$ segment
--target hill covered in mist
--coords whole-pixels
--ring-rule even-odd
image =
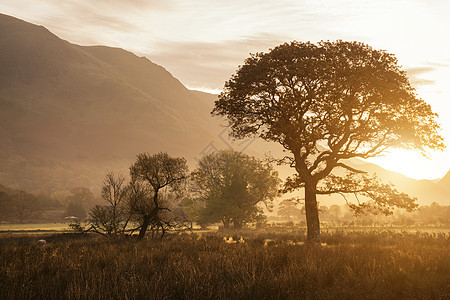
[[[8,16],[0,15],[0,104],[0,137],[2,144],[0,151],[0,182],[22,186],[30,189],[49,188],[53,185],[94,185],[98,183],[97,176],[102,178],[106,168],[121,168],[131,163],[137,153],[166,150],[175,155],[194,157],[216,136],[218,122],[210,117],[210,106],[206,105],[204,98],[213,97],[190,91],[162,67],[122,49],[99,46],[83,47],[62,40],[43,27],[30,24]],[[37,183],[36,179],[49,181]]]
[[[121,170],[125,173],[137,153],[167,151],[172,155],[186,157],[193,168],[200,155],[217,149],[230,148],[262,157],[270,151],[276,156],[281,153],[281,147],[257,141],[231,141],[217,119],[210,116],[215,95],[189,90],[165,69],[149,60],[122,49],[102,46],[79,46],[59,38],[43,27],[31,24],[12,17],[0,14],[0,176],[0,184],[20,187],[27,190],[43,190],[51,192],[85,186],[97,191],[107,170]],[[359,161],[353,161],[359,168],[376,173],[382,178],[397,185],[398,189],[419,198],[419,203],[428,204],[434,201],[443,204],[450,204],[450,175],[445,176],[441,181],[415,180],[372,164]],[[325,203],[342,200],[337,196],[322,198]],[[287,176],[290,170],[286,168],[280,168],[281,178]]]

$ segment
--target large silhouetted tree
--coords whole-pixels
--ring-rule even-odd
[[[176,158],[169,156],[167,153],[161,152],[153,155],[146,153],[139,154],[136,161],[130,168],[130,176],[131,176],[129,205],[133,214],[138,217],[138,221],[141,222],[139,238],[143,238],[149,226],[154,226],[164,230],[165,221],[163,217],[164,212],[171,211],[166,202],[168,195],[173,194],[180,190],[182,184],[188,176],[188,168],[185,158]]]
[[[270,208],[272,200],[277,196],[279,180],[277,172],[273,170],[272,166],[257,159],[236,151],[226,150],[212,153],[203,157],[198,163],[198,168],[192,173],[192,188],[197,201],[193,204],[201,203],[197,207],[196,221],[200,223],[207,223],[222,222],[227,229],[232,221],[234,228],[241,228],[243,224],[248,222],[257,221],[262,214],[262,208],[257,205],[263,203]]]
[[[417,96],[406,75],[401,69],[393,55],[381,50],[374,50],[365,43],[338,41],[314,43],[292,42],[281,45],[266,53],[258,53],[250,56],[225,85],[224,90],[215,104],[213,114],[227,117],[234,137],[239,138],[258,136],[265,140],[279,143],[291,154],[279,161],[290,164],[296,171],[296,175],[286,181],[286,191],[304,187],[308,242],[320,242],[320,231],[316,195],[338,193],[343,195],[354,194],[357,200],[366,201],[350,206],[356,210],[374,210],[379,208],[383,213],[389,213],[393,205],[413,210],[417,205],[408,195],[397,192],[391,185],[382,184],[348,165],[347,160],[353,158],[368,158],[378,156],[391,147],[417,150],[424,153],[430,149],[444,149],[443,138],[438,134],[439,127],[435,120],[437,116],[428,104]],[[347,175],[340,177],[331,174],[334,168],[346,169]]]

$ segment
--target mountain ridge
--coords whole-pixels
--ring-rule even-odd
[[[450,193],[450,170],[449,170],[444,177],[443,177],[437,182],[438,186],[439,186],[444,189],[449,193]]]
[[[29,184],[22,177],[29,177],[36,166],[48,163],[52,165],[77,164],[84,171],[89,163],[101,168],[97,160],[115,160],[114,166],[129,164],[137,153],[169,150],[174,155],[195,156],[216,134],[211,128],[216,126],[216,120],[202,117],[209,114],[209,107],[186,88],[164,68],[123,49],[103,46],[79,46],[60,39],[42,26],[33,25],[6,15],[0,15],[0,65],[5,66],[0,71],[0,137],[3,143],[0,153],[0,179],[7,183],[28,186],[34,190],[39,184]],[[25,166],[30,170],[17,175],[17,169]],[[78,180],[76,184],[82,184],[86,180]],[[103,176],[97,171],[95,176]]]
[[[387,170],[378,165],[367,162],[363,162],[364,170],[365,171],[371,174],[375,174],[385,182],[389,182],[393,184],[397,190],[408,193],[410,196],[417,197],[423,203],[430,204],[434,202],[450,205],[450,196],[449,191],[439,184],[438,184],[433,180],[423,179],[419,180],[408,177],[405,175],[398,172]],[[351,164],[352,166],[356,167],[361,164],[356,164],[354,159]]]

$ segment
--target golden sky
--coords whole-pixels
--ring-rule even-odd
[[[439,121],[442,125],[442,134],[450,148],[450,19],[450,1],[446,0],[288,0],[271,1],[264,0],[94,0],[63,1],[59,0],[1,0],[0,12],[14,16],[29,22],[45,26],[56,35],[73,43],[84,45],[106,45],[124,48],[163,66],[189,88],[207,91],[219,91],[224,83],[250,53],[266,51],[286,41],[354,40],[366,43],[377,49],[384,49],[396,55],[403,68],[408,71],[411,81],[419,96],[427,101],[440,116]],[[384,167],[418,179],[426,178],[431,179],[442,177],[450,168],[450,149],[443,152],[431,153],[427,159],[418,154],[395,151],[372,161]]]

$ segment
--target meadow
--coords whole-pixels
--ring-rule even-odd
[[[110,239],[88,234],[82,235],[60,234],[45,237],[49,243],[43,246],[37,246],[36,241],[43,236],[4,235],[0,239],[0,299],[125,299],[134,298],[157,299],[448,299],[450,295],[450,261],[449,252],[450,236],[446,233],[412,233],[387,231],[361,232],[339,231],[322,234],[322,246],[306,245],[304,232],[288,232],[282,233],[253,231],[238,234],[234,233],[233,242],[225,233],[185,234],[159,239],[137,240],[120,238]]]
[[[3,233],[44,233],[53,232],[51,233],[68,231],[69,227],[68,223],[60,223],[54,222],[56,223],[38,223],[10,224],[8,223],[0,224],[0,234]]]

